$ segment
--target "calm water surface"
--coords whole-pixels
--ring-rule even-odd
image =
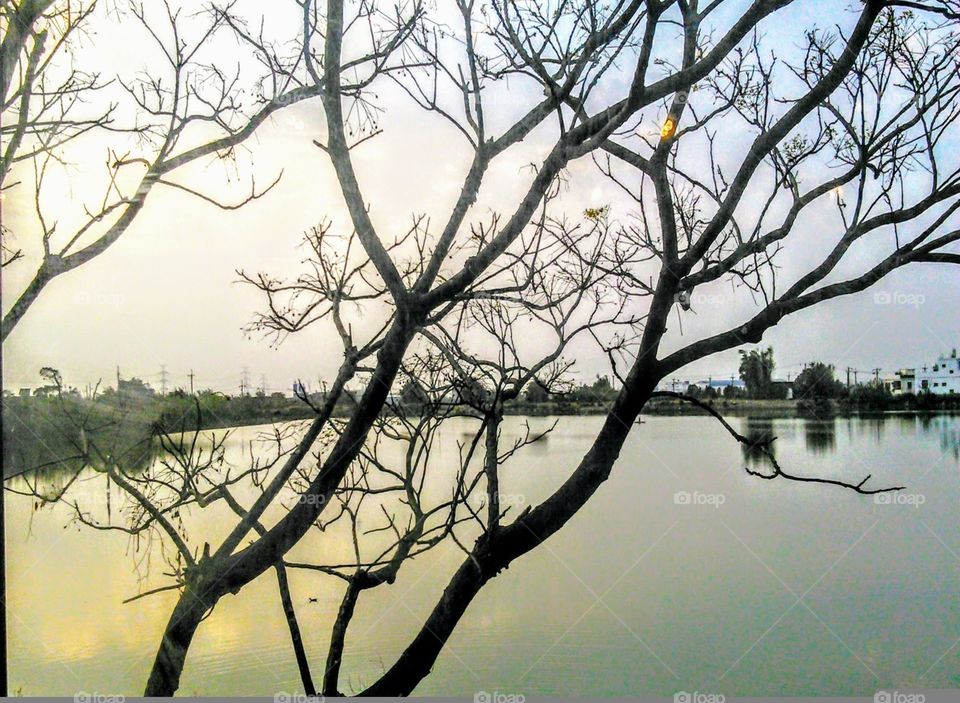
[[[649,417],[633,430],[611,478],[579,515],[539,550],[521,559],[492,582],[475,601],[418,694],[471,694],[478,690],[554,695],[669,695],[678,690],[718,691],[729,695],[868,695],[882,687],[957,688],[960,679],[960,417],[892,417],[882,419],[792,420],[732,420],[745,433],[773,432],[782,467],[795,473],[859,480],[872,473],[871,485],[907,484],[906,498],[889,505],[839,488],[756,479],[742,471],[749,458],[713,419]],[[71,526],[64,506],[35,512],[31,499],[7,494],[7,545],[10,688],[25,695],[73,695],[76,691],[140,694],[175,595],[163,594],[122,605],[123,599],[165,583],[159,545],[136,553],[125,534]],[[226,597],[200,629],[189,654],[180,693],[267,695],[301,689],[271,571],[234,596]],[[420,626],[463,555],[451,549],[433,552],[405,566],[396,584],[364,593],[348,636],[342,689],[358,690],[389,666]],[[528,503],[541,500],[567,475],[601,425],[601,418],[561,418],[556,432],[505,467],[502,491]],[[339,581],[313,573],[290,572],[294,599],[317,681],[322,676],[329,630],[341,596]],[[214,542],[232,525],[232,516],[209,509],[186,517],[192,538]],[[296,548],[293,558],[330,560],[349,553],[348,543],[317,532]],[[103,500],[104,477],[93,475],[76,487],[78,499]],[[240,460],[259,430],[245,427],[230,438],[231,453]],[[451,425],[439,458],[455,458],[455,442],[470,428]],[[520,433],[523,420],[511,417],[506,432]],[[530,418],[534,430],[549,425],[547,418]]]

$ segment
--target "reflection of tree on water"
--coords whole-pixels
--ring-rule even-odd
[[[109,425],[96,427],[60,428],[64,432],[55,432],[51,426],[45,427],[43,436],[37,433],[19,433],[15,442],[4,442],[4,490],[36,498],[35,510],[61,502],[65,503],[75,510],[87,513],[87,506],[81,507],[78,502],[86,504],[91,498],[90,489],[80,487],[101,480],[105,490],[101,495],[94,487],[95,504],[106,509],[108,518],[112,508],[121,508],[125,502],[116,490],[111,491],[110,474],[119,471],[134,480],[148,472],[156,459],[164,453],[159,440],[149,427],[136,430]]]
[[[882,441],[889,417],[882,415],[861,415],[856,417],[850,416],[846,417],[847,432],[848,436],[853,437],[855,433],[862,436],[870,436],[872,440],[878,443]]]
[[[915,416],[917,421],[919,422],[920,426],[925,433],[929,432],[933,420],[933,416],[924,414],[919,414]]]
[[[810,452],[816,454],[832,453],[835,449],[836,445],[836,419],[824,420],[805,419],[804,421],[804,432],[806,448]]]
[[[753,444],[741,444],[742,455],[748,466],[755,468],[771,465],[770,457],[764,452],[764,447],[768,446],[775,436],[773,419],[769,417],[755,416],[746,416],[743,421],[743,433]]]
[[[742,454],[748,466],[755,468],[771,465],[770,459],[763,450],[766,444],[776,437],[773,419],[768,417],[746,416],[743,422],[743,434],[754,444],[750,445],[741,444]],[[806,419],[800,421],[803,423],[805,444],[808,451],[817,454],[829,453],[835,450],[836,442],[836,420],[818,420]]]
[[[12,476],[5,479],[5,490],[35,497],[43,503],[53,503],[64,498],[76,483],[89,480],[99,475],[106,475],[109,470],[106,462],[98,459],[71,456],[51,463],[46,463],[40,468],[30,468],[14,471]],[[119,460],[124,469],[132,474],[141,474],[147,470],[158,454],[158,445],[152,438],[148,437],[124,453],[125,458]]]
[[[141,471],[148,466],[156,451],[155,429],[150,422],[122,408],[114,408],[98,403],[84,403],[80,399],[64,396],[39,400],[34,398],[28,403],[18,403],[16,399],[5,399],[3,410],[3,467],[5,480],[15,476],[40,476],[52,486],[65,482],[87,466],[102,472],[110,464],[121,464],[129,471]]]

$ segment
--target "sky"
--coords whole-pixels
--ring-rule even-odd
[[[328,157],[311,143],[325,133],[320,104],[308,103],[280,111],[247,141],[236,172],[220,163],[203,163],[175,173],[176,181],[227,200],[241,200],[249,191],[251,174],[262,187],[283,171],[279,185],[264,198],[228,213],[183,193],[158,187],[129,231],[103,255],[51,282],[3,346],[3,381],[6,389],[40,385],[39,368],[58,367],[67,384],[83,388],[102,380],[110,385],[119,370],[123,377],[138,376],[159,389],[164,368],[169,388],[188,387],[191,372],[196,387],[236,392],[246,371],[251,386],[288,393],[297,378],[315,387],[332,376],[340,362],[340,341],[327,329],[315,326],[276,345],[243,329],[263,307],[262,295],[238,282],[238,270],[291,277],[301,269],[303,231],[327,218],[342,232],[348,227],[345,209]],[[925,365],[960,345],[960,276],[948,266],[919,265],[896,272],[870,290],[793,315],[765,335],[763,345],[774,346],[778,377],[795,376],[807,361],[818,360],[867,372]],[[413,214],[426,213],[442,223],[469,165],[469,153],[454,130],[434,116],[423,114],[386,86],[380,92],[383,134],[360,147],[354,155],[360,182],[381,236],[393,236],[407,227]],[[745,293],[720,286],[697,292],[692,312],[671,315],[669,349],[744,321],[757,307]],[[531,179],[528,164],[544,154],[548,134],[540,130],[495,165],[468,220],[482,219],[495,210],[509,212]],[[102,174],[106,141],[91,140],[76,148],[72,165],[51,188],[46,210],[67,226],[82,204],[93,198]],[[36,263],[37,246],[30,238],[33,205],[28,193],[12,189],[4,194],[2,215],[28,253],[27,260],[3,270],[3,311],[7,311]],[[84,55],[103,65],[158,71],[158,58],[133,31],[103,23]],[[571,212],[610,203],[613,216],[628,220],[631,211],[610,182],[586,158],[570,166],[571,185],[563,204]],[[829,213],[818,211],[797,223],[805,238],[783,259],[785,281],[821,256],[836,230]],[[815,17],[850,28],[851,13],[836,10],[840,3],[807,3],[768,29],[771,43],[789,42]],[[677,378],[729,377],[738,368],[737,350],[729,350],[677,372]],[[604,354],[584,341],[570,348],[582,380],[610,372]],[[538,97],[520,87],[493,106],[505,114]],[[218,46],[225,61],[235,61],[236,47]]]

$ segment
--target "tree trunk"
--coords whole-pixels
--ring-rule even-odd
[[[489,578],[471,555],[461,565],[445,589],[439,601],[418,634],[393,665],[382,677],[359,695],[374,697],[409,696],[414,689],[430,672],[441,650],[473,599]]]
[[[309,696],[316,696],[316,691],[312,679],[309,664],[296,615],[289,587],[286,570],[282,562],[278,562],[275,568],[277,576],[281,600],[291,638],[293,648],[305,694]]]
[[[562,528],[587,502],[609,475],[632,425],[656,384],[656,377],[649,372],[654,362],[634,367],[594,443],[571,476],[544,502],[509,525],[497,528],[480,540],[449,582],[440,599],[415,638],[386,673],[361,694],[367,696],[407,696],[428,675],[445,644],[473,599],[488,581],[519,557],[534,549]]]
[[[405,320],[394,324],[379,352],[377,367],[355,412],[305,495],[317,496],[319,500],[298,502],[277,524],[250,546],[233,555],[215,558],[197,566],[202,570],[194,583],[185,589],[170,619],[148,681],[145,696],[170,696],[176,691],[190,642],[205,612],[214,606],[221,596],[231,592],[237,593],[242,587],[273,566],[306,534],[329,501],[331,495],[360,451],[370,428],[382,409],[416,327]]]
[[[178,687],[187,652],[194,635],[209,607],[203,600],[196,596],[189,585],[183,592],[168,621],[144,694],[148,697],[170,697],[175,693]]]
[[[360,591],[357,580],[350,580],[348,584],[332,632],[323,684],[323,696],[341,696],[338,690],[339,676],[344,648],[347,629],[352,618]]]

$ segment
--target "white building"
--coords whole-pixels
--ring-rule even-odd
[[[742,380],[735,378],[711,378],[697,381],[688,381],[677,379],[666,379],[658,386],[658,390],[663,390],[681,393],[685,393],[690,386],[698,387],[702,392],[709,388],[713,388],[715,392],[722,395],[729,386],[741,391],[746,391],[746,385]]]
[[[893,377],[883,379],[883,384],[894,396],[906,394],[914,394],[917,392],[916,381],[916,370],[912,368],[905,368],[897,371]]]
[[[931,366],[925,366],[916,370],[916,380],[915,387],[917,393],[927,392],[937,395],[947,395],[960,394],[960,360],[957,356],[957,352],[955,348],[949,357],[943,355]]]

